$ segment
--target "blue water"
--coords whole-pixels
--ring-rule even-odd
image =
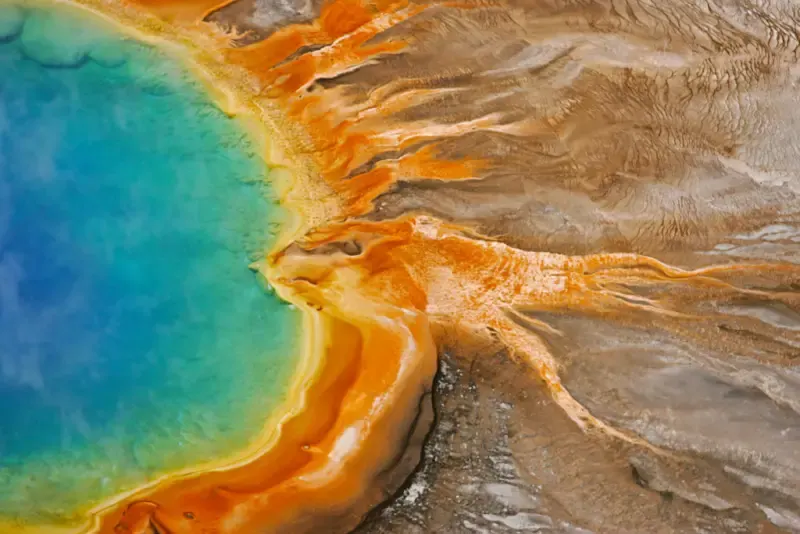
[[[216,108],[200,86],[179,65],[156,50],[118,37],[86,16],[60,10],[22,10],[0,7],[0,409],[0,515],[35,520],[68,520],[81,507],[170,470],[234,452],[260,432],[269,413],[280,400],[292,369],[298,316],[265,289],[247,265],[264,254],[279,216],[264,184],[266,171],[254,145],[239,125]]]

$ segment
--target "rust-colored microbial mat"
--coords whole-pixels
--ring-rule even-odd
[[[166,477],[91,508],[78,531],[121,534],[391,533],[534,532],[799,532],[800,526],[800,125],[800,11],[790,0],[451,0],[235,0],[225,3],[173,0],[75,0],[76,5],[107,16],[137,36],[176,51],[198,72],[226,111],[249,118],[256,135],[263,135],[264,153],[283,206],[294,212],[271,253],[253,265],[305,315],[305,350],[286,409],[268,436],[236,458]]]

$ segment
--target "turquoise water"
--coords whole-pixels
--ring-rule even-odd
[[[279,216],[265,183],[266,171],[254,145],[237,122],[223,114],[178,63],[152,48],[120,38],[98,22],[74,11],[19,9],[0,6],[0,408],[0,515],[35,521],[66,521],[81,507],[169,471],[235,452],[260,432],[269,413],[281,399],[293,368],[298,316],[264,288],[247,266],[264,254]]]

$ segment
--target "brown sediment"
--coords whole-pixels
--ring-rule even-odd
[[[282,169],[277,175],[284,205],[299,214],[268,259],[257,265],[285,298],[304,309],[310,343],[287,414],[274,431],[241,457],[170,476],[95,509],[94,532],[166,533],[338,532],[352,528],[409,466],[398,461],[410,433],[419,434],[420,401],[428,395],[436,363],[436,349],[467,338],[460,352],[478,354],[482,343],[497,343],[538,381],[549,402],[589,437],[640,451],[662,462],[688,462],[701,445],[657,439],[623,417],[612,418],[590,394],[597,386],[576,361],[593,355],[581,337],[610,325],[634,346],[642,335],[679,351],[688,343],[695,351],[687,361],[724,375],[732,361],[771,365],[769,372],[796,364],[797,331],[748,316],[747,306],[771,305],[797,311],[800,270],[793,261],[798,232],[767,230],[776,219],[789,228],[799,222],[796,187],[781,182],[791,151],[775,156],[775,174],[761,160],[760,121],[781,123],[774,109],[768,119],[747,107],[746,95],[774,88],[777,95],[791,94],[796,37],[765,11],[758,29],[745,31],[721,11],[686,2],[660,8],[647,2],[434,2],[331,0],[313,7],[315,16],[268,31],[242,47],[236,20],[223,21],[228,3],[139,0],[125,4],[85,2],[92,8],[179,45],[232,103],[257,114],[272,138],[266,160]],[[766,380],[758,384],[775,403],[798,404]],[[793,465],[775,462],[785,473],[780,491],[791,494]],[[231,33],[203,20],[227,22]],[[746,460],[726,451],[730,464]]]

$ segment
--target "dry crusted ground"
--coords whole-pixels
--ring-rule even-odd
[[[299,90],[335,93],[382,110],[377,126],[399,139],[348,173],[353,177],[394,165],[405,155],[429,149],[441,160],[478,159],[468,179],[442,180],[411,169],[377,197],[365,219],[382,221],[418,212],[462,224],[520,250],[578,255],[633,251],[688,270],[713,264],[772,264],[768,267],[719,273],[721,279],[739,288],[735,296],[681,285],[609,278],[602,287],[630,306],[613,309],[517,310],[516,322],[537,332],[561,367],[561,380],[571,395],[599,419],[646,440],[648,446],[578,429],[531,374],[507,357],[500,344],[444,346],[436,396],[437,422],[427,442],[422,466],[392,502],[373,513],[358,531],[364,534],[443,532],[800,532],[800,280],[793,265],[800,261],[800,61],[800,5],[787,0],[463,0],[435,3],[371,38],[365,47],[403,40],[409,45],[400,52],[376,55],[356,68],[335,72]],[[241,32],[240,46],[253,46],[287,25],[315,21],[323,7],[319,0],[238,0],[206,17],[224,28]],[[322,46],[311,43],[298,53],[312,53]]]

